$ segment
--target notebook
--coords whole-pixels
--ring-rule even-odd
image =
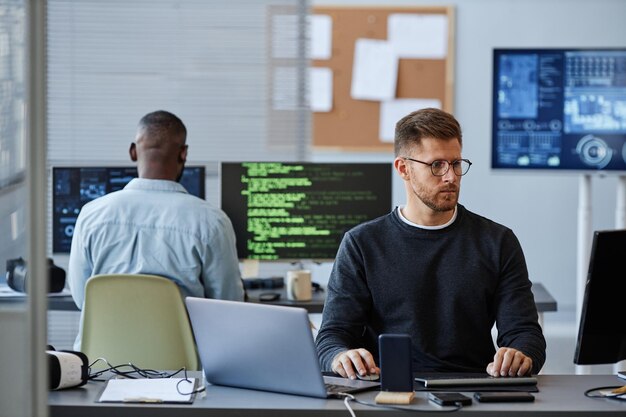
[[[188,297],[185,300],[204,374],[208,382],[214,384],[323,398],[336,397],[338,392],[351,393],[379,387],[379,383],[374,381],[353,380],[322,375],[307,311],[302,308]]]
[[[503,386],[520,386],[537,385],[537,378],[531,376],[525,377],[493,377],[486,373],[417,373],[415,376],[415,381],[422,383],[425,388],[454,387],[465,387],[469,386],[476,387]]]

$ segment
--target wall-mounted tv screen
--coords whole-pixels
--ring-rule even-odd
[[[389,213],[391,209],[392,200],[391,181],[392,167],[390,163],[308,163],[286,162],[230,162],[221,164],[221,206],[232,222],[236,234],[238,255],[240,259],[276,261],[334,260],[338,248],[344,233],[355,225]]]
[[[54,253],[69,253],[75,224],[80,210],[86,203],[111,192],[120,190],[134,178],[138,176],[136,167],[93,167],[53,167],[52,202],[52,240]],[[205,166],[185,166],[180,182],[189,193],[203,199],[205,198]]]
[[[543,170],[626,171],[626,49],[547,49],[495,49],[493,53],[492,163],[492,169],[539,169]]]

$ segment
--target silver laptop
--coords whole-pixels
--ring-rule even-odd
[[[302,308],[188,297],[185,300],[204,373],[208,382],[214,384],[324,398],[335,397],[338,392],[350,393],[378,387],[378,382],[322,376],[307,311]]]

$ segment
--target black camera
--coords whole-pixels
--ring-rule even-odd
[[[21,257],[19,258],[6,260],[6,280],[9,287],[16,291],[25,293],[27,290],[27,272],[26,261]],[[48,266],[49,292],[53,293],[62,291],[65,285],[66,275],[65,270],[55,265],[54,264],[52,259],[48,258]]]

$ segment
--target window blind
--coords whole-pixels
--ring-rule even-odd
[[[153,110],[164,109],[177,114],[188,127],[189,163],[206,163],[209,174],[220,160],[293,160],[305,158],[309,139],[309,110],[300,99],[294,108],[278,111],[272,109],[273,98],[272,49],[275,42],[299,42],[302,48],[306,27],[299,25],[307,11],[306,0],[233,0],[225,1],[203,0],[48,0],[48,165],[63,164],[129,163],[127,149],[134,136],[137,123],[143,115]],[[306,88],[306,51],[301,51],[282,64],[294,69],[295,77],[281,87],[292,88],[291,95],[302,97]],[[277,37],[271,16],[277,6],[283,13],[295,15],[294,25]]]

